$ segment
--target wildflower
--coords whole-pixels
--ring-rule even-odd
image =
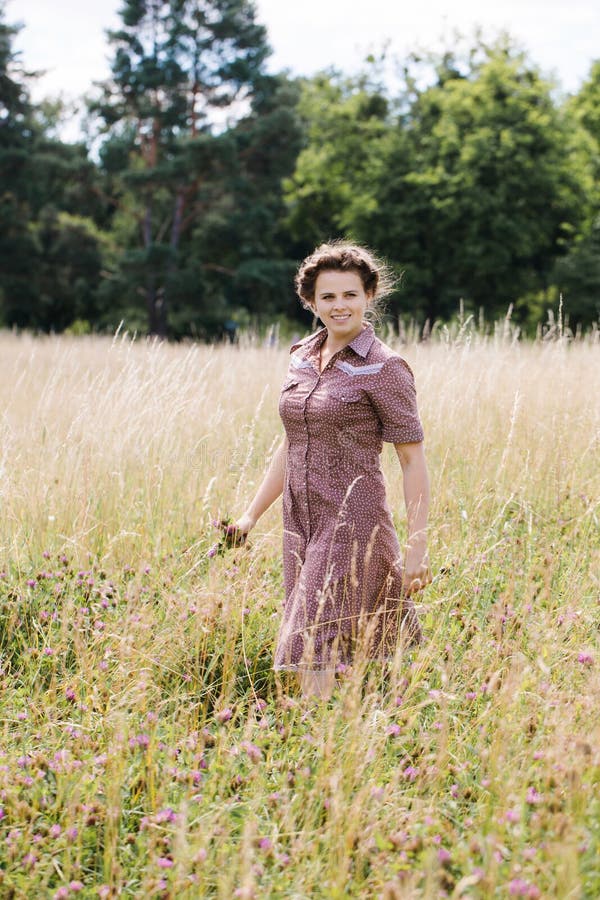
[[[157,861],[157,865],[161,868],[166,869],[170,868],[174,865],[173,860],[167,857],[160,857]]]
[[[542,798],[538,791],[537,791],[535,787],[530,787],[527,792],[526,797],[526,802],[531,805],[534,805],[540,802]]]
[[[58,824],[53,824],[49,830],[49,834],[51,838],[58,838],[62,832],[61,826]]]
[[[386,730],[386,734],[390,736],[398,736],[401,732],[401,727],[396,723],[392,723]]]
[[[156,813],[155,820],[158,823],[167,822],[174,823],[177,819],[177,815],[172,808],[168,807]]]
[[[446,848],[440,847],[437,854],[438,861],[443,865],[449,863],[451,859],[451,854]]]
[[[83,890],[84,886],[82,882],[78,880],[72,880],[69,885],[70,892],[76,893]]]
[[[591,654],[586,652],[580,652],[578,656],[578,662],[583,665],[589,666],[593,664],[593,658]]]
[[[226,708],[216,713],[215,718],[221,723],[227,722],[231,718],[233,714],[231,708]]]
[[[67,839],[71,842],[73,842],[77,839],[78,835],[78,830],[76,827],[72,827],[68,829],[67,828],[66,835]]]
[[[69,887],[63,886],[57,890],[53,896],[53,900],[63,900],[68,897],[69,893]]]
[[[406,779],[413,782],[418,774],[418,768],[409,765],[404,770],[403,774]]]
[[[273,848],[273,843],[268,837],[264,837],[259,840],[258,845],[260,849],[266,852],[270,852]]]
[[[510,895],[531,898],[531,900],[541,897],[541,893],[536,886],[520,878],[515,878],[508,885]]]
[[[256,745],[249,741],[242,741],[240,744],[241,749],[245,750],[248,755],[253,762],[259,762],[262,758],[262,751]]]

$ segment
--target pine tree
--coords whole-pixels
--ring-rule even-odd
[[[128,232],[130,246],[121,263],[133,305],[140,292],[144,294],[149,332],[165,337],[169,329],[168,316],[169,294],[178,275],[181,237],[202,215],[215,173],[224,164],[231,149],[225,135],[217,136],[217,123],[242,115],[251,99],[254,84],[261,75],[269,49],[264,28],[256,22],[254,4],[248,0],[127,0],[122,10],[122,27],[108,34],[113,49],[112,80],[104,85],[102,98],[93,107],[103,120],[109,137],[102,151],[103,164],[118,176],[124,229]]]
[[[4,4],[0,4],[0,321],[12,325],[11,316],[6,307],[16,300],[27,309],[36,301],[30,282],[32,259],[35,255],[35,244],[28,228],[29,210],[27,199],[27,167],[34,140],[35,128],[26,77],[17,54],[13,51],[13,40],[20,29],[16,26],[9,26],[4,19]]]

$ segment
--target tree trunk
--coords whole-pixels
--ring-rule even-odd
[[[167,335],[166,307],[164,300],[164,289],[156,287],[156,278],[153,272],[149,268],[146,278],[145,296],[148,319],[148,328],[149,334],[158,336],[165,339]],[[143,222],[143,238],[145,248],[148,255],[153,243],[151,219],[152,221],[152,207],[148,199]]]
[[[185,202],[185,192],[183,188],[179,188],[176,192],[170,240],[170,258],[168,263],[164,285],[158,292],[158,300],[165,336],[167,328],[167,293],[176,269],[178,247],[182,228],[183,214]]]

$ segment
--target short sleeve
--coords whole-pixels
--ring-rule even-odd
[[[419,442],[425,439],[418,412],[414,376],[409,364],[399,356],[394,356],[386,360],[373,385],[368,390],[370,399],[382,424],[382,439],[387,442],[400,443]]]

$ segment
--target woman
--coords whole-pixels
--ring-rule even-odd
[[[286,433],[252,502],[235,526],[246,535],[265,511],[283,493],[285,603],[272,669],[297,671],[303,694],[328,698],[334,685],[336,669],[352,663],[360,652],[368,659],[391,659],[401,634],[418,644],[422,636],[411,595],[431,582],[426,533],[429,498],[429,484],[412,372],[408,364],[378,338],[365,317],[391,285],[384,268],[364,247],[341,241],[320,245],[301,265],[296,276],[296,290],[304,306],[318,316],[324,327],[292,346],[289,372],[281,390],[279,409]],[[387,502],[379,458],[383,440],[393,442],[403,471],[403,488],[408,521],[408,541],[404,563]]]

